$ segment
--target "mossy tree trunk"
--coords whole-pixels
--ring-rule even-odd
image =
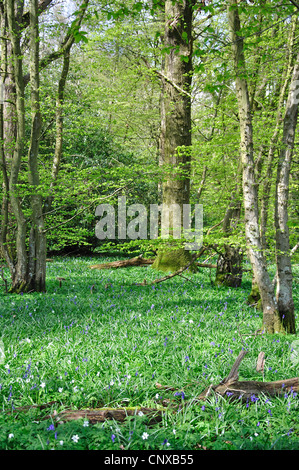
[[[152,263],[152,268],[160,271],[167,272],[175,272],[181,268],[188,265],[192,259],[190,251],[185,250],[183,247],[179,249],[160,251],[159,252],[153,264]],[[196,272],[197,270],[195,263],[188,268],[188,272]]]
[[[261,303],[261,298],[258,285],[255,280],[254,275],[252,279],[251,291],[247,299],[247,304],[253,307],[255,307],[259,310],[263,309],[262,308]]]
[[[165,0],[165,20],[164,45],[166,50],[162,80],[161,119],[160,153],[160,163],[163,168],[161,230],[161,237],[166,238],[171,237],[180,238],[183,221],[183,204],[189,204],[190,184],[191,138],[191,97],[190,93],[192,80],[192,29],[194,0],[185,0],[178,2]],[[191,260],[191,254],[183,248],[173,254],[170,242],[170,250],[165,250],[158,257],[152,268],[164,270],[167,264],[169,270],[174,271]]]

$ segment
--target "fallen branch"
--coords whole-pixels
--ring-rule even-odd
[[[178,275],[179,275],[186,270],[193,264],[195,260],[201,256],[202,252],[202,249],[198,254],[194,254],[192,257],[191,261],[184,267],[181,268],[173,273],[172,273],[161,278],[156,279],[148,283],[147,282],[145,279],[142,283],[137,283],[136,285],[142,286],[147,285],[151,285],[159,283],[169,279]]]
[[[291,249],[290,256],[293,256],[299,247],[299,243],[298,243]]]
[[[288,392],[298,392],[299,388],[299,378],[297,377],[289,379],[270,382],[248,381],[238,381],[238,369],[247,352],[246,350],[241,351],[234,364],[228,376],[216,385],[211,385],[197,397],[200,400],[206,400],[211,394],[213,392],[219,395],[233,399],[240,399],[243,401],[247,401],[248,399],[255,400],[259,395],[264,394],[270,396],[281,396]],[[264,358],[262,355],[262,367],[264,367]]]
[[[264,372],[265,357],[265,353],[264,352],[260,352],[257,360],[256,371],[259,372]]]
[[[212,392],[225,398],[234,399],[238,399],[245,403],[248,400],[255,401],[259,395],[278,396],[283,395],[288,392],[298,392],[299,388],[299,377],[271,382],[247,381],[238,381],[238,370],[241,362],[247,353],[247,350],[242,350],[239,354],[228,375],[217,385],[211,385],[197,397],[197,400],[206,400],[212,393]],[[83,418],[89,420],[91,424],[108,420],[113,420],[122,422],[129,416],[133,416],[137,414],[149,415],[150,419],[150,423],[153,424],[161,421],[164,412],[172,408],[173,413],[180,409],[181,405],[177,406],[169,400],[163,400],[164,408],[160,409],[146,408],[121,408],[113,409],[105,408],[93,410],[66,410],[54,416],[57,423]],[[260,352],[256,369],[263,372],[264,364],[264,353]],[[176,389],[170,386],[164,386],[156,382],[156,388],[171,391]]]
[[[204,268],[203,267],[207,268],[205,267],[210,268],[215,268],[216,270],[217,266],[216,264],[206,263],[199,263],[197,262],[196,264],[195,262],[196,266]]]

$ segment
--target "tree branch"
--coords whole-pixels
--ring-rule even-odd
[[[88,207],[92,206],[95,202],[104,200],[110,198],[116,194],[118,192],[123,189],[124,189],[124,187],[120,187],[111,194],[107,196],[95,199],[89,204],[82,209],[78,211],[75,215],[65,221],[62,222],[53,227],[50,227],[44,230],[43,232],[45,233],[51,230],[53,230],[59,227],[68,223],[76,217],[84,212]]]
[[[54,0],[42,0],[38,5],[38,12],[39,14],[43,13],[52,2]],[[28,10],[22,17],[22,21],[21,26],[20,24],[22,30],[27,28],[29,26],[30,22],[30,13]]]
[[[299,11],[299,4],[297,4],[294,0],[290,0],[290,1]]]
[[[81,24],[88,6],[89,0],[83,0],[83,1],[80,7],[78,16],[73,26],[69,28],[69,30],[60,46],[58,50],[51,53],[40,60],[40,71],[46,67],[51,63],[64,55],[67,50],[70,49],[73,44],[75,39],[74,34],[74,30],[80,27]],[[24,77],[24,86],[26,87],[30,80],[30,73],[27,73]]]

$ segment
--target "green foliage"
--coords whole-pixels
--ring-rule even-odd
[[[53,196],[51,211],[46,216],[48,250],[54,251],[86,248],[103,252],[115,244],[118,250],[133,253],[142,251],[152,256],[161,246],[161,240],[127,240],[121,247],[118,241],[101,243],[95,237],[95,207],[102,202],[117,204],[117,195],[126,194],[128,205],[137,202],[147,206],[161,201],[161,183],[164,176],[159,165],[159,155],[161,83],[159,73],[162,69],[164,56],[171,51],[163,47],[163,4],[159,0],[151,2],[98,2],[89,9],[84,26],[79,28],[77,23],[78,11],[67,21],[63,7],[57,5],[49,13],[48,21],[41,22],[41,36],[45,41],[43,53],[51,53],[57,49],[61,38],[68,31],[76,32],[63,109],[64,125],[62,163],[57,183],[51,188],[51,168],[55,144],[55,114],[57,86],[61,71],[61,59],[53,62],[41,71],[41,108],[43,123],[40,150],[41,184],[37,191],[45,198]],[[207,235],[208,229],[221,221],[231,200],[232,193],[241,182],[241,169],[239,155],[239,126],[226,14],[222,1],[207,5],[194,5],[193,80],[191,174],[191,202],[204,204],[204,244],[217,245],[219,251],[228,240],[219,224]],[[270,177],[269,214],[267,229],[267,244],[269,261],[273,261],[275,248],[274,233],[274,195],[275,175],[281,130],[270,176],[267,157],[276,118],[279,94],[287,64],[288,44],[291,28],[291,16],[295,10],[291,4],[277,5],[260,1],[250,4],[245,2],[239,5],[245,46],[246,72],[253,109],[254,139],[254,155],[259,164],[257,172],[260,203],[265,196],[263,184]],[[298,177],[295,146],[294,161],[290,177],[289,223],[291,248],[298,242]],[[26,217],[31,218],[29,199],[31,192],[24,155],[22,166],[23,172],[17,188],[23,202]],[[242,210],[239,225],[229,234],[229,243],[245,247],[244,221]],[[30,108],[26,115],[26,136],[30,137]],[[15,226],[13,219],[10,227],[13,239]],[[27,86],[26,99],[30,95]],[[1,178],[1,196],[3,187]],[[298,251],[294,259],[298,260]]]

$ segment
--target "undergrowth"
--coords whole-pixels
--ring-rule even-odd
[[[299,449],[298,396],[295,392],[274,399],[264,396],[246,403],[234,402],[214,396],[203,402],[195,398],[209,385],[219,383],[229,372],[240,350],[245,347],[248,352],[240,367],[240,380],[274,381],[298,376],[298,362],[295,355],[298,341],[294,335],[268,335],[261,332],[262,323],[261,312],[247,305],[246,300],[251,288],[250,276],[245,273],[242,287],[237,289],[214,286],[211,282],[214,274],[203,268],[196,274],[185,274],[155,285],[137,286],[138,282],[154,280],[160,274],[147,267],[142,267],[113,270],[90,270],[89,266],[95,262],[87,258],[57,258],[47,266],[47,294],[9,295],[0,286],[0,338],[5,357],[0,356],[0,449],[136,449],[186,449],[190,450],[219,449]],[[180,405],[174,409],[170,406],[159,423],[151,424],[146,416],[138,413],[121,423],[112,420],[92,425],[85,419],[58,424],[52,416],[64,409],[83,409],[99,407],[159,407],[166,403]],[[299,304],[298,267],[294,266],[294,295],[297,313]],[[267,355],[263,374],[256,371],[256,361],[260,350]],[[44,409],[17,410],[21,407],[51,403]],[[57,277],[65,278],[60,287]]]

